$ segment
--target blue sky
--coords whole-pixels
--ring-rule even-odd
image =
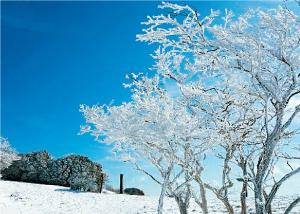
[[[107,159],[112,156],[108,151],[110,147],[97,143],[91,135],[77,135],[80,129],[79,125],[84,125],[85,121],[79,110],[79,104],[92,105],[110,103],[113,99],[116,106],[125,101],[130,101],[130,90],[123,87],[122,83],[126,82],[125,73],[148,73],[148,69],[154,63],[150,55],[157,48],[156,44],[149,47],[146,43],[136,42],[136,34],[142,33],[143,27],[140,22],[147,20],[147,15],[158,15],[164,12],[156,7],[161,3],[157,1],[142,2],[138,1],[124,2],[95,1],[87,2],[61,2],[57,1],[49,2],[3,2],[1,4],[1,136],[7,138],[13,147],[20,153],[27,153],[31,151],[46,150],[53,156],[57,158],[72,153],[87,156],[92,160],[101,163],[104,169],[110,174],[113,186],[118,187],[119,173],[124,173],[125,187],[138,187],[144,190],[147,195],[158,195],[160,190],[158,186],[143,174],[133,170],[131,165]],[[224,11],[225,7],[237,14],[244,13],[249,8],[263,8],[276,7],[280,2],[238,2],[228,1],[194,2],[188,1],[188,3],[195,6],[203,16],[209,14],[211,9]]]

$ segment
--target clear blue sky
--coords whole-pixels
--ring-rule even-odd
[[[157,1],[147,2],[60,2],[56,1],[52,2],[5,2],[1,3],[1,136],[7,138],[13,147],[20,153],[27,153],[31,151],[46,150],[53,156],[57,158],[72,153],[87,156],[92,160],[101,163],[104,169],[111,175],[112,185],[118,187],[119,173],[124,173],[125,187],[138,187],[142,189],[149,195],[158,195],[160,190],[151,180],[141,173],[134,171],[130,164],[120,163],[105,158],[111,156],[106,145],[102,145],[97,142],[89,134],[78,136],[79,126],[86,123],[79,110],[79,104],[107,104],[114,100],[117,106],[124,101],[130,101],[130,90],[123,87],[126,73],[148,72],[148,68],[154,63],[150,55],[157,48],[156,44],[149,47],[146,43],[136,42],[136,34],[142,33],[143,26],[139,23],[147,20],[147,15],[158,15],[164,12],[156,7],[161,3]],[[230,9],[237,13],[244,13],[248,8],[267,7],[276,7],[280,2],[234,2],[230,1],[218,2],[191,2],[186,3],[196,6],[202,15],[209,15],[211,7],[215,10],[220,9],[223,13],[225,8]]]

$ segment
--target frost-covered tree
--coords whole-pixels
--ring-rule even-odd
[[[209,145],[200,144],[198,138],[211,135],[213,130],[206,129],[202,129],[200,125],[202,123],[200,115],[195,116],[177,99],[170,97],[168,93],[159,86],[160,80],[158,75],[152,78],[142,77],[132,74],[133,83],[125,86],[133,87],[132,102],[124,103],[120,106],[93,106],[92,108],[82,105],[80,110],[84,113],[87,123],[94,124],[94,129],[88,125],[80,127],[83,133],[88,132],[97,137],[104,136],[100,141],[105,143],[114,145],[113,151],[117,153],[118,158],[124,161],[132,163],[137,169],[145,173],[162,186],[162,189],[159,203],[158,212],[161,213],[163,206],[163,198],[167,193],[175,198],[181,213],[186,213],[192,193],[190,182],[194,179],[195,172],[198,172],[197,165],[193,164],[202,154]],[[141,161],[148,162],[154,165],[159,172],[162,179],[156,177],[144,169],[139,164]]]
[[[214,19],[219,16],[219,12],[212,11],[210,16],[201,18],[197,10],[187,5],[181,6],[176,4],[164,3],[161,8],[170,10],[170,14],[150,17],[144,24],[149,26],[142,35],[138,35],[138,40],[161,44],[154,57],[156,61],[156,69],[159,74],[171,80],[175,79],[181,88],[181,84],[187,84],[187,80],[191,80],[191,76],[197,75],[208,81],[215,77],[222,78],[233,73],[239,74],[242,79],[249,83],[248,92],[257,99],[255,104],[264,115],[259,125],[262,133],[257,135],[263,138],[254,139],[256,143],[260,142],[260,149],[252,176],[245,178],[253,183],[257,213],[266,213],[274,197],[281,184],[277,182],[272,190],[264,200],[263,195],[265,184],[274,160],[274,153],[281,143],[285,135],[293,136],[298,130],[287,130],[300,111],[300,103],[293,109],[291,114],[285,121],[284,117],[287,113],[287,106],[292,98],[300,93],[299,88],[300,48],[299,50],[300,26],[299,17],[291,11],[281,7],[264,12],[260,10],[250,10],[245,14],[235,19],[232,11],[226,11],[222,24],[213,24]],[[297,173],[300,169],[295,169],[288,177]]]
[[[15,150],[11,148],[9,143],[6,139],[1,136],[0,137],[0,172],[4,169],[11,165],[13,161],[20,159],[18,155]]]
[[[292,129],[291,125],[299,114],[300,104],[288,112],[288,106],[291,100],[300,93],[299,80],[300,74],[300,18],[292,12],[281,7],[264,12],[260,10],[250,10],[245,14],[235,18],[231,11],[225,11],[222,23],[214,24],[214,20],[219,19],[220,11],[212,11],[209,16],[201,17],[196,9],[187,5],[181,6],[176,4],[164,3],[159,8],[170,10],[166,15],[148,17],[149,21],[142,23],[150,27],[143,30],[144,34],[138,35],[136,40],[161,44],[152,56],[155,61],[153,69],[156,73],[151,77],[133,74],[128,76],[133,80],[133,84],[125,85],[132,87],[133,93],[131,102],[116,106],[81,106],[86,122],[94,126],[82,126],[82,133],[89,132],[102,142],[114,145],[114,150],[124,160],[130,162],[162,186],[159,210],[161,214],[164,195],[168,192],[174,196],[182,213],[186,213],[190,197],[194,197],[205,214],[207,211],[205,189],[211,190],[225,205],[229,213],[234,213],[228,198],[228,191],[233,186],[230,162],[236,163],[241,169],[243,186],[241,192],[242,213],[246,212],[246,202],[247,186],[252,185],[255,198],[256,213],[266,213],[270,208],[271,203],[283,182],[300,171],[300,168],[294,169],[273,185],[267,194],[266,189],[277,159],[277,153],[286,141],[298,133],[299,129]],[[222,160],[223,168],[221,179],[222,183],[218,188],[202,180],[201,174],[205,172],[202,162],[206,150],[212,150]],[[138,161],[146,161],[152,163],[160,173],[162,181],[140,167]],[[196,181],[199,185],[201,195],[197,196],[190,181]],[[175,87],[176,93],[169,91],[169,84]],[[182,177],[184,181],[179,183]]]

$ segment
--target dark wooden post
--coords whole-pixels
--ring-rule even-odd
[[[120,174],[120,194],[123,194],[123,174]]]
[[[100,189],[100,193],[102,193],[103,186],[104,182],[104,175],[102,172],[101,177]]]

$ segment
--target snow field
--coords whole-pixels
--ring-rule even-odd
[[[0,180],[0,214],[17,214],[21,213],[28,214],[65,214],[69,213],[76,214],[128,214],[157,213],[158,197],[156,196],[134,196],[117,194],[104,190],[102,194],[71,190],[66,187],[18,182]],[[273,204],[273,213],[276,214],[283,213],[288,203],[297,196],[293,197],[282,197],[276,198]],[[165,197],[164,206],[164,213],[169,214],[179,214],[176,202],[173,198]],[[226,213],[225,209],[219,200],[213,199],[208,201],[210,213],[217,214]],[[189,211],[189,213],[202,213],[197,204],[192,199]],[[248,213],[255,213],[253,200],[249,199]],[[239,213],[240,206],[238,200],[232,202],[236,212]],[[300,214],[300,206],[298,205],[291,213],[296,214]]]

